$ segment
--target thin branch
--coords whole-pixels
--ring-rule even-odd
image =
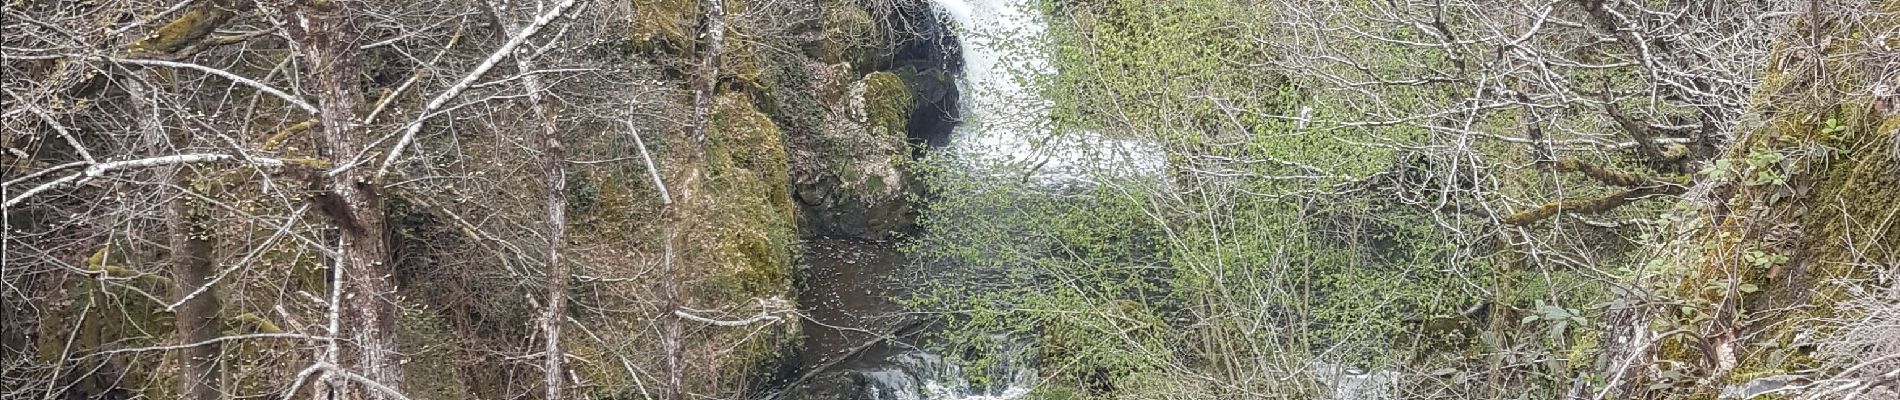
[[[291,229],[310,205],[306,204],[297,209],[274,234],[257,246],[233,267],[220,272],[214,277],[178,300],[165,306],[168,312],[175,312],[178,307],[211,290],[215,285],[233,272],[243,269],[249,265],[260,255],[279,239],[287,235]]]
[[[636,127],[631,120],[627,121],[629,133],[633,138],[640,155],[646,166],[647,171],[657,190],[663,204],[667,205],[671,205],[670,195],[653,160],[650,156],[642,139]]]
[[[760,307],[759,315],[741,320],[722,320],[705,317],[693,314],[683,307],[673,310],[674,315],[684,319],[721,327],[739,327],[761,322],[777,322],[784,319],[774,314],[772,305],[766,299],[756,299]]]
[[[326,337],[287,333],[259,333],[255,334],[249,334],[226,336],[198,342],[175,345],[132,348],[109,350],[89,354],[80,358],[88,358],[108,356],[127,353],[178,350],[238,340],[283,338],[316,341],[330,340]]]
[[[286,162],[279,159],[253,157],[247,158],[225,154],[186,154],[93,164],[81,172],[54,180],[27,190],[6,201],[3,208],[11,208],[28,198],[69,183],[103,176],[107,173],[122,170],[137,169],[169,165],[231,161],[238,161],[255,165],[271,167],[280,167]]]
[[[503,59],[513,54],[514,50],[575,4],[577,0],[564,0],[549,11],[543,14],[491,54],[459,81],[427,103],[416,119],[408,124],[397,142],[387,155],[375,175],[379,179],[386,175],[388,170],[396,160],[413,141],[415,136],[422,128],[429,117],[492,69]],[[342,165],[329,172],[332,175],[355,166],[358,162],[353,162],[347,165]]]
[[[298,373],[297,377],[293,383],[280,398],[291,399],[313,373],[320,372],[348,380],[380,393],[394,400],[408,400],[409,398],[393,388],[358,374],[353,373],[326,362],[318,362]]]
[[[189,69],[212,74],[242,85],[251,87],[260,91],[280,98],[312,115],[321,114],[316,107],[300,98],[261,82],[226,71],[201,65],[181,62],[144,59],[135,59],[100,57],[93,57],[105,61],[126,64],[156,66]]]
[[[1522,226],[1538,222],[1560,213],[1567,213],[1593,215],[1607,212],[1622,206],[1648,197],[1660,195],[1677,195],[1686,191],[1686,187],[1675,185],[1666,185],[1637,188],[1621,191],[1603,197],[1583,199],[1568,199],[1547,203],[1533,209],[1510,215],[1503,220],[1505,224]]]
[[[443,57],[458,44],[463,37],[464,28],[467,24],[458,24],[456,30],[446,45],[426,64],[418,68],[409,78],[381,98],[363,120],[365,124],[374,123],[377,117],[403,93],[425,76],[430,68],[438,64]]]

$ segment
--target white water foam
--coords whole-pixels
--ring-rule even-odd
[[[1029,394],[1034,386],[1036,370],[1029,364],[1033,355],[1024,341],[996,335],[992,337],[994,363],[980,372],[989,382],[979,383],[970,381],[971,375],[959,365],[934,354],[913,351],[891,356],[889,366],[873,370],[859,372],[869,381],[861,398],[868,400],[1015,400]]]
[[[1091,174],[1126,175],[1159,172],[1166,162],[1159,148],[1139,141],[1114,139],[1091,131],[1053,131],[1049,114],[1053,104],[1035,86],[1036,81],[1057,73],[1048,56],[1047,21],[1032,0],[932,0],[956,24],[964,65],[962,79],[964,120],[951,137],[950,152],[981,167],[1001,167],[1008,171],[1021,171],[1044,183],[1066,183],[1087,180]]]
[[[1037,89],[1036,81],[1057,73],[1047,53],[1047,22],[1033,0],[933,0],[939,15],[946,16],[956,25],[963,64],[960,84],[963,120],[953,132],[947,152],[977,171],[1022,174],[1033,181],[1054,186],[1084,184],[1103,174],[1124,176],[1160,172],[1165,164],[1160,148],[1131,140],[1117,140],[1091,131],[1054,131],[1049,114],[1054,104]],[[974,383],[964,367],[937,355],[915,350],[891,356],[885,366],[859,372],[868,384],[859,398],[871,400],[1015,400],[1030,394],[1037,374],[1031,342],[995,335],[988,350],[994,361],[979,372],[983,380]]]

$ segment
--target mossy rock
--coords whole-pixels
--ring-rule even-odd
[[[853,82],[844,89],[840,101],[830,102],[825,129],[816,140],[801,143],[803,157],[798,163],[797,196],[804,208],[811,234],[879,239],[908,230],[914,213],[907,196],[914,187],[908,168],[910,149],[907,144],[905,127],[915,104],[911,91],[899,75],[887,72],[875,72]]]
[[[1831,62],[1821,67],[1844,72],[1827,81],[1805,80],[1813,61],[1798,57],[1770,57],[1778,62],[1769,66],[1747,117],[1756,119],[1709,170],[1714,201],[1685,208],[1687,239],[1675,243],[1664,264],[1680,267],[1680,277],[1669,290],[1675,301],[1697,305],[1696,314],[1729,320],[1736,332],[1697,332],[1705,337],[1735,336],[1732,352],[1707,354],[1697,345],[1681,338],[1660,344],[1660,358],[1706,369],[1709,358],[1732,363],[1733,368],[1699,372],[1717,383],[1741,383],[1758,376],[1827,367],[1827,361],[1807,355],[1799,338],[1824,336],[1840,302],[1848,299],[1850,282],[1866,277],[1866,266],[1900,258],[1900,227],[1868,223],[1893,217],[1892,200],[1900,196],[1900,111],[1883,105],[1894,100],[1865,94],[1876,83],[1853,71],[1861,65]],[[1822,50],[1830,56],[1862,52],[1844,40]],[[1691,395],[1713,397],[1712,388]],[[1796,51],[1782,45],[1776,53]],[[1727,287],[1750,287],[1732,293]],[[1706,325],[1691,320],[1688,326]]]
[[[687,303],[738,312],[756,312],[758,301],[779,304],[792,295],[791,276],[797,244],[797,220],[790,193],[790,172],[783,130],[755,104],[751,95],[738,91],[714,98],[705,162],[705,180],[684,183],[674,193],[695,193],[675,204],[681,222],[692,225],[682,232],[687,247],[681,250],[682,261],[689,266],[693,284],[686,289]],[[719,330],[706,339],[732,351],[718,360],[720,375],[708,378],[723,387],[744,386],[755,371],[764,371],[796,343],[798,325],[793,321],[780,321],[759,329]]]
[[[739,173],[751,174],[758,181],[751,184],[756,190],[741,190],[749,194],[758,194],[770,204],[781,209],[787,214],[791,213],[789,165],[785,142],[781,131],[771,118],[758,110],[749,96],[741,93],[723,95],[715,100],[713,115],[713,133],[716,137],[716,144],[709,151],[715,172],[721,175]]]
[[[829,64],[848,63],[860,70],[877,68],[877,57],[882,54],[882,40],[875,21],[867,10],[850,4],[832,4],[824,13],[825,37],[821,42],[818,57],[822,61]]]
[[[871,127],[882,128],[885,134],[903,135],[910,115],[916,104],[911,90],[898,75],[888,72],[876,72],[866,76],[860,82],[866,87],[862,99],[867,120]]]
[[[755,90],[768,87],[766,80],[766,60],[759,53],[759,44],[747,39],[745,35],[741,35],[737,27],[730,27],[726,35],[725,50],[721,63],[722,80],[727,81],[729,86],[737,85],[743,87],[735,87],[731,89],[748,90]]]
[[[755,106],[748,94],[732,93],[718,97],[714,102],[707,162],[711,176],[702,189],[711,201],[695,202],[689,217],[706,223],[697,234],[702,260],[717,278],[709,280],[714,284],[699,291],[709,302],[720,304],[786,295],[790,290],[791,255],[796,231],[795,210],[792,203],[790,173],[784,138],[778,126]]]

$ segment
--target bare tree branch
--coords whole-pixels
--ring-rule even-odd
[[[60,186],[103,176],[111,172],[171,165],[232,161],[236,161],[264,167],[279,167],[285,164],[284,160],[269,158],[243,158],[238,156],[225,154],[186,154],[93,164],[89,165],[84,171],[45,183],[22,192],[4,203],[5,208],[11,208],[28,198]]]
[[[414,140],[415,135],[419,132],[429,118],[436,114],[437,110],[441,108],[493,68],[503,59],[514,54],[515,49],[556,19],[577,2],[576,0],[563,0],[551,9],[537,18],[491,54],[456,83],[429,101],[419,113],[417,117],[406,125],[396,143],[389,151],[375,175],[379,179],[387,174],[388,170]],[[342,170],[355,167],[361,160],[345,165],[339,165],[329,173],[335,174]]]

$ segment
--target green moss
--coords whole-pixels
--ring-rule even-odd
[[[754,106],[749,97],[743,94],[728,94],[715,101],[713,121],[717,141],[708,151],[715,172],[722,175],[735,173],[750,174],[757,179],[762,196],[771,204],[789,214],[792,210],[789,187],[789,163],[783,135],[776,124]]]
[[[234,16],[233,1],[225,0],[205,3],[181,15],[176,19],[164,25],[132,45],[131,49],[135,52],[144,53],[170,53],[178,51],[198,41],[211,33]]]
[[[783,131],[744,93],[727,93],[715,99],[705,167],[708,176],[695,187],[678,189],[675,193],[699,192],[676,203],[682,219],[694,225],[683,257],[693,266],[696,284],[690,288],[691,303],[746,313],[757,312],[756,300],[791,298],[791,275],[797,228],[790,188],[789,162]],[[762,330],[721,328],[709,340],[731,350],[728,356],[720,357],[716,381],[722,386],[742,386],[786,353],[796,342],[796,322],[783,321]]]
[[[226,329],[235,331],[248,330],[264,333],[282,333],[283,329],[273,322],[255,313],[246,312],[228,320],[232,325]]]
[[[1073,387],[1066,385],[1048,384],[1038,385],[1027,397],[1034,400],[1071,400],[1084,399],[1088,398],[1086,393]]]
[[[696,27],[701,16],[699,2],[695,0],[633,0],[633,8],[636,15],[631,33],[636,50],[643,52],[669,52],[682,54],[693,47]]]
[[[788,160],[782,133],[772,120],[755,107],[748,95],[728,94],[715,100],[713,117],[714,139],[708,147],[708,161],[714,177],[709,188],[717,201],[708,203],[703,215],[711,221],[712,240],[708,249],[723,278],[714,280],[716,287],[708,292],[719,304],[785,295],[790,288],[791,251],[796,230]]]
[[[913,95],[902,79],[895,74],[887,72],[875,72],[864,77],[861,81],[865,86],[864,100],[866,116],[871,126],[885,129],[887,134],[904,134],[910,113],[915,109],[915,103]]]
[[[746,262],[746,268],[741,269],[736,276],[740,285],[740,292],[753,296],[768,296],[784,293],[790,284],[789,268],[785,268],[789,263],[788,254],[782,247],[786,243],[778,243],[768,235],[735,238],[735,246]]]
[[[741,34],[734,26],[726,35],[725,52],[722,56],[722,79],[726,79],[739,86],[732,87],[733,91],[758,89],[767,87],[765,80],[765,61],[758,52],[759,44],[747,39],[750,36]]]
[[[162,295],[170,289],[165,285],[136,279],[105,283],[94,279],[124,279],[100,275],[95,277],[67,281],[65,289],[55,295],[64,297],[48,299],[49,306],[41,315],[37,347],[41,361],[50,364],[56,360],[83,370],[89,370],[100,363],[110,363],[112,369],[124,373],[119,379],[122,388],[142,388],[138,393],[155,398],[174,398],[169,391],[176,387],[159,367],[170,358],[158,352],[86,359],[74,359],[73,355],[94,353],[107,350],[161,345],[172,338],[174,320],[172,314],[163,310],[162,306],[133,290]],[[67,393],[80,396],[103,396],[103,388],[81,386],[67,389]]]
[[[825,37],[821,44],[819,59],[829,64],[848,62],[860,70],[873,68],[873,58],[876,54],[877,32],[875,23],[867,10],[848,4],[834,4],[824,13]]]
[[[570,372],[577,376],[579,381],[589,383],[575,389],[584,390],[587,395],[581,398],[594,399],[641,399],[639,385],[620,362],[623,355],[618,353],[634,353],[636,349],[622,348],[598,341],[592,336],[579,332],[563,343],[564,351],[574,360],[591,360],[591,362],[577,362],[569,363]],[[623,328],[612,324],[582,319],[580,323],[593,327],[597,330],[605,329],[612,332]]]
[[[1689,327],[1703,326],[1707,317],[1754,323],[1740,326],[1737,366],[1717,381],[1740,382],[1759,376],[1826,367],[1802,349],[1796,338],[1831,328],[1820,322],[1835,319],[1835,304],[1847,299],[1844,281],[1861,278],[1864,266],[1900,257],[1900,228],[1872,222],[1890,220],[1895,215],[1890,200],[1900,197],[1900,159],[1893,154],[1900,117],[1878,114],[1874,99],[1863,96],[1815,97],[1814,93],[1861,93],[1868,84],[1857,74],[1842,74],[1834,80],[1818,82],[1785,72],[1812,68],[1804,65],[1771,65],[1750,113],[1766,120],[1734,142],[1728,158],[1717,162],[1718,190],[1727,191],[1725,210],[1703,210],[1706,224],[1688,244],[1682,263],[1691,272],[1675,289],[1676,295],[1695,305],[1678,324]],[[1689,365],[1702,365],[1702,351],[1687,337],[1664,342],[1659,355]],[[1756,288],[1732,299],[1728,286]],[[1854,52],[1838,44],[1824,50],[1829,53]],[[1845,64],[1829,64],[1830,68],[1853,68]],[[1699,332],[1706,336],[1724,332]]]

